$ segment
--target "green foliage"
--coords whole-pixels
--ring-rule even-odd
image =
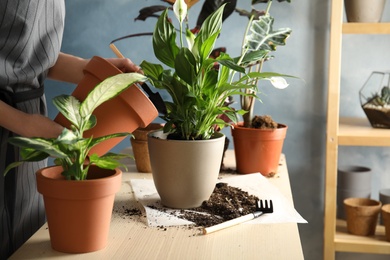
[[[245,44],[245,50],[240,57],[232,58],[224,52],[217,58],[209,57],[222,28],[223,5],[206,19],[197,35],[192,34],[188,29],[185,33],[187,40],[188,46],[183,46],[182,41],[180,47],[176,43],[176,33],[175,29],[168,19],[168,13],[166,9],[159,18],[153,34],[153,45],[155,56],[169,69],[164,69],[163,65],[142,61],[141,66],[145,74],[156,88],[165,89],[173,99],[166,102],[168,113],[161,118],[166,121],[164,132],[170,132],[175,138],[188,140],[207,139],[211,138],[216,126],[220,128],[230,124],[218,118],[225,114],[235,123],[238,115],[242,113],[224,105],[229,96],[236,95],[255,97],[257,80],[265,79],[269,80],[273,77],[284,76],[276,73],[264,73],[258,72],[246,73],[245,68],[248,64],[255,64],[266,57],[268,50],[263,50],[263,46],[267,46],[272,50],[272,44],[277,45],[283,44],[283,40],[288,37],[289,31],[275,32],[268,30],[266,35],[260,33],[258,27],[264,25],[253,24],[252,36],[248,36],[248,44]],[[267,26],[274,21],[267,18]],[[248,92],[242,90],[248,89]]]
[[[128,73],[126,74],[121,74],[108,78],[95,87],[88,95],[84,101],[80,103],[75,97],[68,95],[61,95],[54,98],[53,103],[57,108],[71,123],[71,129],[64,128],[63,132],[56,138],[47,139],[43,138],[39,138],[13,137],[9,139],[10,143],[21,148],[22,161],[12,163],[6,169],[4,175],[10,170],[24,162],[39,161],[49,157],[54,157],[56,165],[62,166],[64,170],[62,174],[69,180],[86,180],[88,171],[90,165],[94,164],[101,168],[108,169],[114,169],[121,165],[118,160],[128,155],[109,153],[99,157],[96,153],[89,156],[90,150],[96,145],[106,140],[117,137],[121,137],[131,135],[130,133],[118,133],[95,138],[92,137],[88,138],[83,137],[84,132],[92,128],[96,125],[96,118],[92,113],[98,106],[110,99],[115,97],[134,83],[145,81],[146,78],[143,75],[135,73]]]
[[[375,94],[368,100],[370,100],[369,103],[370,103],[377,106],[382,106],[389,105],[390,103],[390,89],[388,86],[384,86],[381,90],[380,94]]]

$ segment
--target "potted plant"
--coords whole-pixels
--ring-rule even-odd
[[[184,34],[183,21],[188,13],[184,0],[174,2],[173,9],[179,23],[179,46],[176,42],[177,35],[174,27],[168,18],[168,10],[163,11],[157,22],[153,35],[153,47],[155,56],[163,64],[155,64],[143,60],[140,66],[152,85],[159,89],[165,89],[172,99],[166,102],[167,113],[160,116],[166,122],[162,131],[157,131],[149,134],[148,139],[150,157],[154,182],[163,204],[175,208],[187,208],[196,207],[209,198],[215,186],[218,176],[224,145],[224,135],[214,130],[231,124],[220,118],[223,114],[236,123],[237,116],[245,112],[224,105],[226,100],[232,95],[255,96],[256,81],[260,79],[271,80],[282,75],[277,73],[263,72],[245,72],[246,65],[258,62],[264,55],[264,51],[249,47],[250,51],[243,52],[239,57],[232,58],[226,53],[222,53],[217,57],[210,57],[222,28],[222,17],[225,5],[223,5],[205,19],[199,31],[195,34],[187,29]],[[257,41],[253,27],[248,37],[252,37],[253,43]],[[251,89],[251,93],[247,93],[241,89]]]
[[[95,251],[105,247],[107,240],[115,193],[120,189],[122,171],[118,168],[121,164],[117,161],[127,155],[108,153],[100,156],[95,153],[91,153],[92,148],[106,140],[130,135],[130,133],[112,133],[108,135],[99,137],[84,137],[85,131],[92,129],[97,123],[96,116],[92,114],[95,109],[105,102],[117,96],[134,83],[146,80],[142,74],[133,73],[115,75],[105,80],[96,86],[81,103],[76,97],[69,95],[61,95],[54,98],[53,103],[59,110],[72,124],[69,129],[65,128],[59,137],[50,139],[42,138],[11,137],[8,142],[19,147],[23,160],[12,164],[7,167],[5,173],[24,162],[39,161],[49,157],[54,157],[56,166],[48,167],[37,171],[37,187],[39,192],[43,194],[52,248],[58,251],[70,253],[79,253]]]
[[[274,121],[269,115],[259,116],[253,114],[255,102],[258,96],[249,94],[255,94],[252,89],[243,89],[246,95],[242,95],[240,99],[241,108],[248,112],[243,115],[243,122],[233,125],[231,129],[233,139],[237,170],[240,173],[250,173],[259,172],[265,176],[270,177],[275,175],[279,164],[279,160],[288,126]],[[257,46],[257,50],[262,53],[262,57],[255,62],[246,64],[246,68],[247,72],[254,71],[261,72],[264,62],[272,58],[271,53],[276,50],[276,47],[284,45],[291,32],[290,28],[273,29],[274,18],[269,13],[272,4],[272,0],[266,0],[262,1],[252,1],[252,4],[263,3],[268,3],[265,11],[261,11],[254,9],[249,12],[244,10],[236,9],[240,14],[249,17],[248,25],[244,35],[243,53],[252,53],[252,48],[246,46]],[[275,88],[285,89],[288,85],[285,79],[281,77],[274,77],[269,80]],[[247,37],[246,34],[251,25],[257,29],[256,34],[252,37]],[[256,43],[252,42],[254,37],[256,37]]]
[[[363,110],[367,117],[372,127],[377,128],[390,128],[390,71],[373,71],[359,92],[361,105]]]

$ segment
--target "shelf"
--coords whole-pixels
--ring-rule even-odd
[[[338,144],[348,146],[390,146],[390,129],[385,129],[373,128],[369,123],[368,118],[340,118],[339,130],[338,137]]]
[[[390,23],[343,23],[342,28],[342,33],[345,34],[390,34]]]
[[[336,225],[335,243],[335,247],[337,251],[364,253],[389,254],[390,254],[390,242],[386,241],[385,236],[385,230],[384,226],[378,225],[374,236],[360,236],[352,235],[347,232],[346,222],[343,220],[337,220]]]

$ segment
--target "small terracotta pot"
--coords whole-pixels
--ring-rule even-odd
[[[233,139],[237,170],[239,173],[246,174],[258,172],[265,176],[270,177],[274,176],[277,172],[284,141],[288,127],[283,124],[278,124],[278,129],[259,129],[243,127],[243,123],[239,123],[232,128],[231,131]]]
[[[131,143],[134,156],[136,165],[138,172],[143,172],[147,173],[152,172],[150,162],[149,152],[147,138],[148,133],[155,130],[161,129],[164,125],[157,123],[153,123],[144,128],[140,128],[136,129],[133,133],[134,137],[130,138]]]
[[[373,23],[377,23],[381,21],[382,16],[386,0],[344,0],[345,9],[348,22],[354,22]]]
[[[120,189],[122,173],[120,169],[112,170],[106,170],[91,166],[88,176],[89,179],[84,181],[75,181],[65,180],[61,174],[63,170],[61,166],[54,166],[41,169],[36,174],[38,191],[43,195],[52,249],[62,252],[69,253],[83,253],[95,251],[102,249],[106,246],[112,213],[115,194]]]
[[[390,188],[387,188],[379,190],[379,200],[381,201],[382,205],[390,204]],[[380,223],[382,225],[384,224],[383,215],[384,214],[381,214]]]
[[[135,84],[116,97],[100,105],[93,113],[97,118],[97,125],[85,133],[85,138],[90,136],[99,137],[114,133],[127,132],[131,132],[140,127],[145,127],[153,121],[158,115],[158,111],[148,97]],[[93,88],[107,78],[118,74],[122,72],[113,65],[101,57],[94,56],[86,66],[84,70],[84,77],[77,86],[72,95],[82,102]],[[99,144],[92,149],[90,153],[97,153],[99,156],[105,154],[126,137],[120,137],[107,140]],[[58,114],[54,121],[68,128],[70,127],[70,123],[62,114]]]
[[[207,140],[168,140],[162,130],[158,130],[148,134],[148,142],[154,183],[163,205],[172,208],[177,208],[181,209],[199,207],[203,202],[208,200],[214,190],[218,179],[225,140],[225,136],[221,133],[215,133],[215,138]]]
[[[387,204],[383,205],[381,210],[381,214],[385,228],[386,240],[390,242],[390,204]]]
[[[355,235],[364,236],[371,236],[375,234],[376,227],[378,222],[378,218],[382,205],[380,201],[370,199],[362,198],[349,198],[344,200],[344,205],[346,214],[347,228],[348,232]]]

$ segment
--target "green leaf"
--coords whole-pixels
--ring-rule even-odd
[[[93,154],[89,157],[91,165],[92,164],[94,164],[100,168],[106,169],[110,169],[112,170],[120,166],[127,168],[124,164],[120,163],[119,160],[126,158],[132,158],[132,156],[130,155],[124,154],[120,154],[108,153],[104,155],[99,157],[97,154]]]
[[[23,161],[16,161],[18,162],[14,162],[8,165],[5,170],[3,174],[5,176],[6,176],[8,172],[12,169],[17,167],[22,164],[23,164]]]
[[[98,106],[107,101],[115,97],[125,90],[133,84],[138,82],[142,82],[146,80],[146,77],[138,73],[123,73],[111,77],[106,79],[95,87],[88,95],[85,100],[81,104],[80,111],[80,115],[85,118],[91,114]]]
[[[96,126],[97,122],[97,119],[95,115],[91,115],[90,117],[85,123],[84,128],[83,126],[84,131],[91,129],[95,126]]]
[[[209,16],[206,19],[202,25],[200,30],[198,34],[195,39],[194,45],[192,49],[193,54],[203,60],[207,58],[212,50],[212,46],[214,46],[216,40],[222,28],[222,17],[225,4],[220,7],[213,13]],[[211,50],[208,49],[211,47]]]
[[[217,37],[218,39],[219,33],[220,32],[218,32],[214,34],[205,39],[199,47],[199,52],[200,60],[203,61],[207,59],[210,55],[214,48]]]
[[[150,78],[153,80],[158,80],[160,79],[160,75],[163,73],[164,69],[160,64],[155,64],[145,61],[143,61],[140,65],[145,74],[146,75],[147,75],[150,80]]]
[[[274,31],[272,27],[273,26],[274,18],[269,15],[264,15],[259,18],[259,20],[254,20],[251,25],[250,29],[252,34],[246,36],[246,47],[251,51],[256,51],[261,49],[271,51],[276,51],[276,46],[281,45],[285,45],[285,41],[289,36],[291,32],[291,28],[284,28]]]
[[[193,55],[190,51],[190,50],[186,48],[182,48],[176,57],[175,64],[175,68],[177,75],[189,85],[193,85],[196,79],[196,61]]]
[[[35,138],[17,137],[13,137],[8,139],[9,143],[10,143],[19,147],[24,148],[28,148],[37,150],[48,154],[51,156],[56,157],[63,158],[67,157],[67,154],[63,153],[56,145],[53,145],[54,140],[47,140],[40,138]]]
[[[154,53],[157,59],[168,66],[173,68],[176,55],[179,51],[179,47],[176,44],[176,34],[175,29],[172,24],[168,20],[167,15],[168,9],[162,13],[157,22],[156,27],[153,34],[153,43]]]
[[[53,98],[53,103],[57,108],[61,114],[65,116],[70,122],[78,128],[80,127],[81,118],[79,113],[80,107],[80,102],[74,96],[68,95],[61,95]]]
[[[89,147],[92,147],[106,140],[119,137],[132,136],[132,134],[130,133],[115,133],[113,134],[107,135],[95,138],[92,141],[91,139],[91,143]]]

